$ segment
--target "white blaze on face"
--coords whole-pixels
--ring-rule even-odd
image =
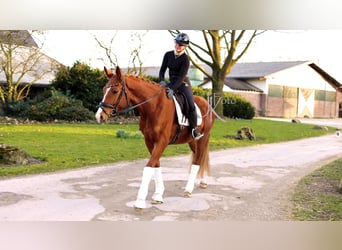
[[[102,108],[98,108],[97,113],[96,111],[95,117],[98,123],[101,123],[101,115],[103,111]]]
[[[96,111],[95,117],[98,123],[101,123],[101,117],[103,110],[101,107],[99,109],[98,107],[97,113]],[[102,101],[103,103],[105,99],[110,90],[110,86],[108,89],[107,87],[106,93],[105,93],[103,98]]]

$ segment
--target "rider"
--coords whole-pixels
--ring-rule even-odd
[[[186,47],[188,46],[190,41],[188,35],[184,33],[179,33],[175,39],[175,48],[173,51],[169,51],[165,53],[159,73],[159,80],[161,85],[166,86],[167,94],[168,98],[172,98],[174,92],[179,91],[183,93],[186,97],[188,101],[189,107],[189,112],[188,116],[189,124],[193,138],[196,140],[200,139],[204,135],[197,130],[197,114],[196,110],[190,81],[187,75],[189,68],[190,62],[188,57],[185,52]],[[165,80],[165,73],[168,67],[169,71],[169,77],[170,83],[166,84],[164,80]]]

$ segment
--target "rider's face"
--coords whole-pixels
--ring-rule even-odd
[[[175,49],[177,53],[180,53],[184,51],[186,46],[179,45],[178,43],[175,43]]]

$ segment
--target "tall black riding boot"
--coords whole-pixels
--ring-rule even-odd
[[[204,135],[198,131],[197,128],[197,113],[195,108],[194,110],[189,112],[189,114],[188,121],[189,119],[189,124],[193,138],[196,140],[200,139]]]

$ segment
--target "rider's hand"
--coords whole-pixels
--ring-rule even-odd
[[[171,98],[172,100],[174,93],[173,89],[172,89],[168,87],[166,89],[167,96],[170,100]]]

